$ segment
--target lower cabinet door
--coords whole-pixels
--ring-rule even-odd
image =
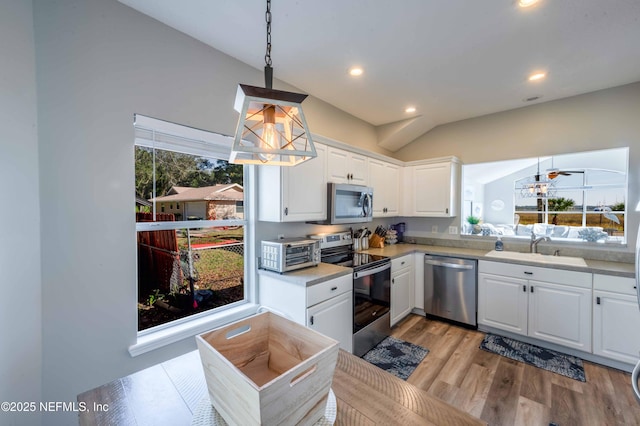
[[[528,336],[591,353],[591,289],[530,280]]]
[[[527,304],[528,296],[527,289],[528,281],[524,279],[479,273],[478,278],[478,323],[500,329],[523,335],[527,335]]]
[[[602,356],[631,364],[636,364],[640,351],[640,313],[636,296],[599,291],[594,291],[593,327],[593,353]]]
[[[391,305],[390,309],[391,313],[390,325],[393,326],[409,314],[413,307],[413,292],[414,292],[411,280],[413,272],[413,268],[409,267],[395,273],[392,277],[391,290]]]
[[[340,342],[340,348],[352,354],[353,326],[353,301],[351,292],[346,292],[342,294],[307,308],[307,326],[312,329],[336,340]]]

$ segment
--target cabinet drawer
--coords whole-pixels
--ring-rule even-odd
[[[636,296],[636,284],[635,279],[626,277],[597,274],[593,274],[593,289],[598,290],[619,293]]]
[[[413,256],[411,255],[407,255],[397,258],[391,260],[391,268],[392,272],[394,272],[400,270],[404,268],[411,267],[413,266]]]
[[[351,274],[343,276],[313,285],[307,288],[307,307],[310,307],[328,299],[352,290],[352,283],[353,279]]]
[[[559,269],[508,263],[488,261],[479,261],[479,272],[489,273],[491,274],[549,282],[586,288],[591,288],[592,284],[592,274],[587,272],[581,272]]]

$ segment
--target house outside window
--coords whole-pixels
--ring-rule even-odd
[[[147,206],[144,211],[137,209],[136,222],[138,264],[138,330],[142,333],[163,328],[247,302],[247,293],[245,283],[245,240],[246,222],[243,211],[238,214],[236,206],[239,201],[244,206],[244,177],[243,166],[230,164],[226,161],[225,145],[215,143],[215,133],[213,143],[206,143],[201,140],[190,140],[185,135],[165,134],[147,125],[155,119],[141,120],[137,115],[135,147],[136,200],[144,201]],[[172,129],[179,132],[182,126],[172,125]],[[184,127],[186,134],[195,130]]]

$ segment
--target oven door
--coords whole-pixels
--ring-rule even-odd
[[[390,334],[390,310],[391,266],[390,261],[367,268],[360,269],[354,272],[353,279],[354,320],[353,327],[354,337],[353,348],[355,356],[362,356],[368,351]]]

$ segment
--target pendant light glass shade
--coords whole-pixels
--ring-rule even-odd
[[[239,84],[234,107],[240,114],[230,158],[230,162],[237,164],[257,164],[289,166],[294,166],[317,156],[302,108],[301,103],[307,95],[271,89]]]

